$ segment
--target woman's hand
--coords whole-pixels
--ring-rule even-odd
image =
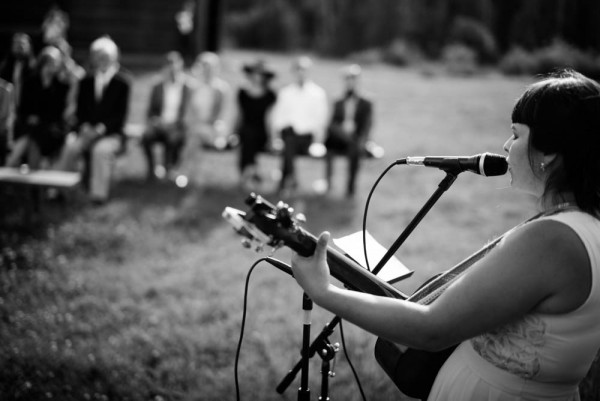
[[[315,251],[313,255],[309,257],[303,257],[295,253],[292,258],[292,268],[294,277],[299,284],[305,291],[311,299],[318,303],[322,296],[326,294],[330,287],[330,273],[326,258],[327,256],[327,246],[330,236],[329,232],[323,232],[319,237]]]

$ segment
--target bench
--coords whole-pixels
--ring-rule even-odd
[[[77,186],[80,182],[81,178],[80,173],[52,170],[29,170],[26,168],[22,168],[0,167],[0,183],[38,187],[64,189],[71,189]]]
[[[205,151],[222,152],[229,151],[235,149],[239,143],[236,136],[233,135],[228,138],[219,138],[215,139],[214,143],[208,143],[204,142],[200,145]],[[370,140],[365,143],[364,151],[361,157],[368,159],[381,159],[384,155],[384,149],[373,141]],[[146,125],[138,123],[127,123],[124,130],[127,138],[137,140],[141,139],[143,133]],[[325,158],[327,150],[322,144],[313,144],[309,149],[308,153],[299,155],[317,159]],[[266,150],[262,153],[273,155],[277,155],[281,154],[283,144],[281,143],[273,149]]]
[[[0,185],[5,186],[13,186],[22,187],[28,190],[27,197],[24,203],[26,214],[25,218],[30,223],[33,219],[35,214],[40,213],[42,209],[41,194],[43,189],[52,188],[62,190],[74,190],[81,182],[81,173],[52,170],[30,170],[25,166],[20,168],[0,167]]]

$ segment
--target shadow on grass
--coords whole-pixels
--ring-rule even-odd
[[[122,180],[115,189],[115,198],[126,201],[126,206],[122,213],[138,220],[152,218],[148,214],[165,213],[169,216],[164,226],[182,230],[188,233],[208,234],[214,226],[224,224],[221,214],[226,205],[246,211],[248,207],[243,203],[250,193],[235,185],[207,184],[180,189],[170,182],[147,183],[131,180]],[[303,193],[285,200],[297,213],[304,213],[308,220],[306,227],[318,230],[344,230],[356,223],[356,216],[360,220],[362,213],[362,206],[356,200],[315,195],[310,193]],[[273,204],[277,204],[281,199],[278,194],[272,192],[258,193]]]
[[[24,356],[3,358],[4,362],[0,366],[2,377],[0,381],[0,395],[2,399],[25,400],[57,399],[66,401],[91,400],[169,400],[182,399],[180,396],[164,389],[156,388],[146,377],[142,377],[126,367],[113,364],[106,365],[98,361],[91,362],[51,358],[47,356]]]
[[[142,224],[149,223],[168,229],[182,230],[189,234],[207,234],[215,225],[223,222],[221,214],[226,206],[236,205],[241,208],[247,194],[235,186],[219,185],[215,184],[180,188],[167,181],[161,181],[150,183],[134,180],[122,180],[115,188],[115,198],[120,205],[115,214],[134,219]]]

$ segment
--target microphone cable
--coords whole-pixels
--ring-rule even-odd
[[[285,272],[288,272],[285,263],[269,256],[261,258],[254,262],[248,271],[245,282],[243,301],[242,322],[241,321],[240,334],[235,355],[234,370],[234,376],[236,396],[236,401],[241,401],[238,370],[242,344],[244,335],[247,312],[247,301],[249,289],[249,283],[250,277],[254,269],[262,262],[267,262]],[[339,322],[341,340],[344,354],[352,372],[362,397],[363,401],[367,401],[360,380],[347,351],[344,333],[343,331],[342,318]]]
[[[397,165],[406,165],[407,163],[406,157],[395,161],[386,168],[380,175],[372,186],[367,198],[363,214],[362,229],[363,245],[363,249],[365,260],[366,268],[369,272],[371,271],[369,263],[367,251],[366,234],[366,227],[367,217],[370,201],[375,189],[381,180],[391,169]]]
[[[249,285],[249,280],[252,273],[255,267],[260,263],[268,259],[265,257],[259,259],[255,262],[253,264],[249,270],[246,277],[245,284],[243,302],[243,309],[242,320],[240,330],[240,335],[236,351],[234,367],[234,375],[236,395],[236,400],[239,401],[241,400],[240,396],[240,392],[238,376],[238,366],[241,348],[242,343],[244,334],[247,311],[247,300]]]
[[[341,340],[344,354],[353,374],[359,390],[363,401],[367,401],[367,399],[364,392],[358,375],[348,354],[346,345],[345,341],[345,337],[343,329],[343,321],[341,318],[339,322],[340,334]]]

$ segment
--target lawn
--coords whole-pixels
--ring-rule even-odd
[[[112,202],[102,207],[91,207],[81,195],[66,204],[46,205],[41,223],[27,227],[19,220],[19,193],[3,190],[0,258],[0,400],[235,400],[233,368],[242,315],[244,282],[251,264],[261,256],[243,248],[233,230],[220,216],[225,205],[243,209],[246,193],[239,188],[235,152],[202,152],[190,187],[181,190],[168,182],[145,184],[141,151],[135,142],[118,162]],[[531,78],[511,79],[489,72],[473,77],[448,76],[440,70],[400,69],[382,65],[365,66],[363,88],[375,102],[374,139],[387,150],[384,159],[364,161],[355,200],[344,199],[345,161],[337,161],[338,184],[328,196],[314,195],[310,184],[323,176],[324,165],[318,160],[300,159],[300,192],[285,201],[307,216],[306,228],[315,234],[327,228],[335,238],[360,230],[366,194],[381,172],[395,159],[411,155],[467,155],[488,151],[503,154],[502,145],[509,135],[511,106]],[[452,266],[490,240],[535,212],[532,200],[509,189],[508,177],[489,178],[463,173],[396,255],[416,273],[397,286],[408,293],[429,277]],[[243,400],[296,400],[297,381],[281,397],[274,388],[298,359],[302,334],[302,292],[291,278],[264,263],[254,270],[249,286],[247,323],[241,354],[239,376]],[[438,169],[396,167],[380,182],[369,208],[368,229],[378,241],[389,247],[444,176]],[[373,358],[375,337],[347,323],[344,327],[347,348],[369,400],[402,399]],[[345,357],[340,352],[330,387],[331,399],[360,400],[360,396]],[[341,92],[340,71],[343,61],[317,59],[313,76],[331,95]],[[140,67],[134,69],[134,91],[130,120],[141,123],[152,72]],[[254,59],[255,53],[226,52],[223,57],[223,75],[234,87],[240,83],[240,63]],[[289,56],[266,54],[278,72],[277,85],[289,81]],[[317,307],[313,313],[313,336],[333,316]],[[311,360],[311,391],[315,399],[319,390],[319,357]],[[268,155],[259,160],[265,172],[278,168],[278,160]],[[268,182],[261,194],[271,201],[279,200]],[[289,262],[290,252],[282,248],[274,256]],[[339,329],[330,340],[340,342]]]

